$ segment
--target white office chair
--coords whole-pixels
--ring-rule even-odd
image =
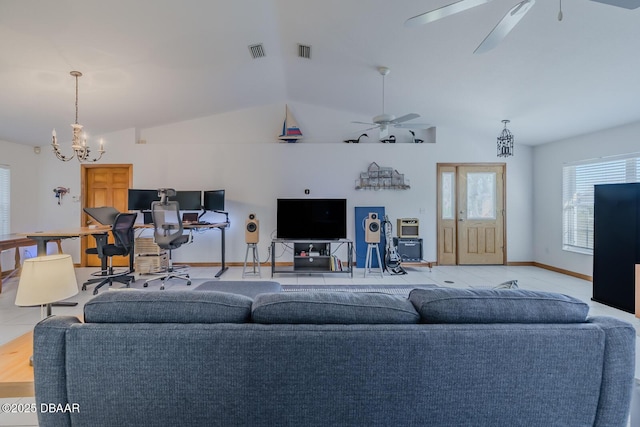
[[[145,282],[144,287],[147,287],[149,282],[156,280],[162,280],[160,289],[163,290],[166,281],[174,278],[184,280],[188,286],[191,282],[187,270],[188,266],[173,266],[172,259],[172,250],[177,248],[190,241],[190,234],[184,234],[183,224],[180,215],[179,203],[176,201],[171,201],[164,195],[161,201],[156,201],[152,203],[151,207],[154,226],[154,239],[156,244],[161,248],[169,251],[168,266],[163,275],[149,279]]]

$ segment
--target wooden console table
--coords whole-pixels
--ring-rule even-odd
[[[33,353],[33,331],[30,331],[0,347],[0,398],[17,397],[31,397],[35,396],[34,387],[34,375],[33,368],[30,364],[30,358]]]

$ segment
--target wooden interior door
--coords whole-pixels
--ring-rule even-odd
[[[130,163],[121,165],[82,165],[81,172],[82,198],[82,208],[91,207],[112,206],[122,212],[127,212],[128,196],[128,189],[132,186],[133,167]],[[86,255],[85,250],[89,247],[95,247],[95,239],[91,236],[82,239],[81,245],[82,259],[82,266],[100,267],[101,263],[98,257],[94,255]],[[128,266],[128,257],[115,256],[113,260],[113,266]],[[81,216],[81,226],[87,226],[94,224],[94,220],[86,214],[83,209]],[[108,242],[114,241],[111,234]]]
[[[444,165],[438,164],[438,263],[444,265],[467,264],[504,264],[506,260],[505,215],[505,164],[468,164]]]

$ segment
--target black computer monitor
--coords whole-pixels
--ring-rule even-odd
[[[199,191],[176,191],[176,195],[168,199],[173,200],[178,202],[180,210],[198,210],[202,209],[202,192],[198,190]]]
[[[128,210],[131,211],[136,210],[143,211],[147,211],[151,209],[151,203],[154,201],[159,201],[158,190],[134,189],[128,189]]]
[[[204,191],[204,209],[210,211],[225,211],[225,190],[215,190],[211,191]]]

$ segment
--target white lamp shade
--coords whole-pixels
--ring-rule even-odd
[[[74,296],[78,293],[78,287],[71,255],[65,254],[57,254],[26,259],[23,264],[15,302],[19,306],[29,306],[49,304],[55,302]]]

